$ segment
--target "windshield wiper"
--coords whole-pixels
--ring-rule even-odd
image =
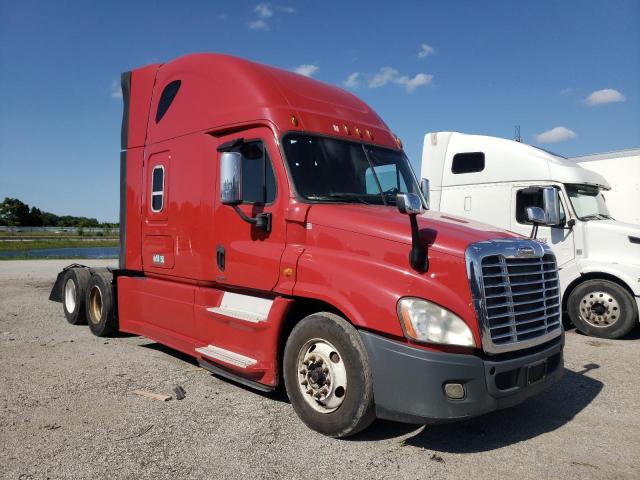
[[[582,220],[587,220],[585,221],[592,220],[601,220],[601,217],[597,214],[589,214],[591,215],[586,215],[579,218]]]
[[[351,202],[355,201],[367,205],[371,203],[363,199],[361,195],[353,193],[330,193],[325,195],[315,195],[307,196],[308,200],[322,201],[345,202]]]

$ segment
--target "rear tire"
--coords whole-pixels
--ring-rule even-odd
[[[90,328],[93,334],[99,337],[108,336],[118,331],[118,322],[115,312],[114,298],[112,282],[113,277],[111,272],[101,272],[99,271],[92,274],[87,286],[85,297],[86,317]]]
[[[589,280],[580,284],[571,292],[567,304],[568,313],[572,322],[578,330],[590,336],[612,339],[620,338],[630,332],[638,323],[638,314],[636,302],[631,294],[621,286],[616,283],[606,280]]]
[[[286,343],[283,362],[284,378],[287,394],[297,415],[310,428],[325,435],[337,438],[353,435],[369,426],[375,418],[372,376],[366,350],[358,333],[352,325],[340,316],[326,312],[321,312],[309,316],[300,321],[293,329]]]
[[[62,300],[64,313],[68,322],[73,325],[79,325],[86,324],[85,299],[86,290],[90,277],[90,272],[85,268],[71,268],[66,271],[62,285]]]

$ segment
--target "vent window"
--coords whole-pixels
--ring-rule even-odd
[[[159,101],[155,119],[156,123],[157,123],[161,120],[168,110],[175,98],[181,85],[181,80],[176,80],[169,83],[164,89],[161,96]]]
[[[452,168],[452,174],[458,174],[479,172],[485,169],[485,155],[481,152],[475,152],[473,153],[461,153],[457,154],[453,157]]]
[[[154,212],[159,212],[163,209],[164,197],[164,167],[160,165],[155,167],[152,172],[152,180],[151,203],[151,210]]]

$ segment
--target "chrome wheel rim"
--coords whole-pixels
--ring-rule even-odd
[[[580,302],[580,315],[582,319],[592,326],[599,328],[603,328],[608,327],[614,324],[619,320],[621,313],[619,303],[615,297],[608,292],[600,291],[593,291],[583,296]]]
[[[297,364],[298,387],[305,401],[315,410],[321,413],[330,413],[338,409],[343,402],[346,395],[347,383],[347,371],[341,354],[334,346],[325,340],[319,339],[312,339],[304,344],[299,353]]]
[[[100,324],[102,313],[102,295],[99,287],[94,285],[91,289],[89,297],[90,313],[89,317],[92,323],[96,324]]]
[[[67,312],[72,313],[75,311],[76,305],[76,289],[75,282],[70,278],[65,282],[64,293],[64,301]]]

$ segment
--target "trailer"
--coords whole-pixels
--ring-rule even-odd
[[[194,357],[207,370],[258,390],[271,391],[283,383],[296,414],[312,429],[335,438],[352,435],[367,427],[376,417],[408,422],[438,422],[459,420],[516,404],[557,382],[562,375],[564,337],[560,319],[559,286],[555,257],[548,247],[499,229],[427,210],[424,195],[396,136],[370,107],[346,91],[293,73],[224,55],[196,54],[122,74],[124,106],[122,129],[119,268],[105,271],[74,264],[59,274],[50,298],[62,302],[66,319],[74,325],[87,321],[92,332],[101,337],[121,331],[144,336]]]

